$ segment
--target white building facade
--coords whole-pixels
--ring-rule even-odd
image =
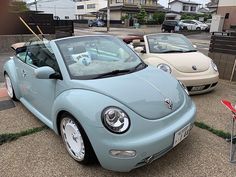
[[[199,9],[201,4],[197,3],[193,1],[187,0],[174,0],[170,2],[169,5],[171,11],[178,12],[193,13],[197,13]]]
[[[56,19],[61,19],[61,20],[65,19],[69,20],[68,19],[72,20],[76,18],[75,13],[76,2],[73,1],[75,0],[36,0],[38,1],[32,0],[26,0],[28,8],[33,11],[40,11],[44,13],[53,14],[55,20]]]
[[[97,14],[100,9],[107,7],[107,0],[76,0],[76,4],[75,15],[76,19],[91,19],[95,18],[98,14]]]

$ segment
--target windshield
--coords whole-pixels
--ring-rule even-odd
[[[148,46],[149,44],[149,49],[150,53],[162,53],[186,52],[192,52],[196,51],[192,44],[187,38],[182,35],[176,34],[157,34],[155,35],[151,35],[147,36]]]
[[[56,42],[63,57],[68,70],[70,75],[72,79],[93,79],[98,78],[106,76],[107,77],[117,75],[130,73],[142,68],[140,68],[141,61],[139,57],[126,45],[122,41],[117,38],[110,36],[86,36],[84,37],[72,38],[61,40]]]

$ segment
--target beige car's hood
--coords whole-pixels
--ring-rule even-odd
[[[203,72],[209,69],[210,65],[210,59],[206,56],[203,54],[199,52],[192,52],[188,53],[176,53],[166,54],[168,53],[162,54],[155,54],[155,57],[157,57],[165,61],[180,72],[189,73]]]

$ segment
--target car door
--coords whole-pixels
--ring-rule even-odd
[[[191,25],[191,30],[196,30],[197,26],[195,22],[193,21],[189,21],[189,22]]]
[[[56,72],[60,72],[57,62],[54,55],[45,44],[41,41],[37,41],[31,43],[28,47],[26,54],[25,62],[21,64],[21,68],[18,68],[18,71],[21,78],[20,88],[22,97],[21,101],[32,109],[36,109],[45,119],[50,119],[52,106],[55,98],[56,85],[58,81],[53,79],[37,79],[34,74],[37,68],[45,66],[49,66],[53,68]]]
[[[191,30],[191,24],[189,24],[189,21],[185,20],[184,20],[181,22],[185,25],[183,26],[186,26],[188,30]]]

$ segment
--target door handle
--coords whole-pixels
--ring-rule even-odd
[[[22,70],[22,74],[24,78],[27,76],[26,72],[24,71],[26,70]]]

